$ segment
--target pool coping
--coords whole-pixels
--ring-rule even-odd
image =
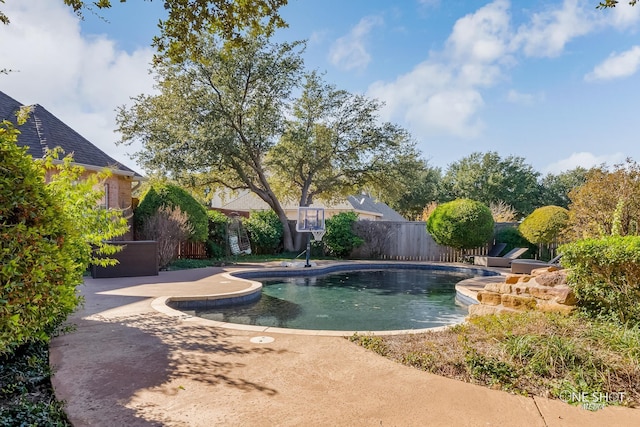
[[[471,272],[478,275],[472,278],[462,280],[455,285],[456,299],[466,305],[477,304],[476,293],[479,286],[484,287],[485,282],[503,280],[505,273],[497,269],[485,268],[463,264],[447,264],[423,262],[391,261],[376,262],[372,261],[357,261],[346,263],[334,263],[326,265],[299,268],[285,267],[271,267],[267,269],[255,269],[251,268],[230,272],[219,273],[213,276],[222,276],[228,280],[249,282],[249,287],[239,291],[224,293],[200,295],[172,296],[164,296],[155,298],[150,304],[153,309],[166,315],[179,318],[183,321],[187,321],[195,325],[216,327],[237,330],[265,333],[316,336],[350,336],[357,334],[378,336],[415,334],[445,330],[463,322],[442,326],[428,328],[381,331],[327,330],[292,329],[267,326],[249,325],[217,321],[190,315],[169,306],[170,302],[203,301],[218,301],[222,303],[247,302],[260,295],[262,284],[250,279],[255,278],[275,277],[314,276],[343,271],[368,270],[384,268],[417,269],[462,272]]]

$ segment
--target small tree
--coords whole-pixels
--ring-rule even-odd
[[[337,257],[343,258],[349,256],[352,250],[363,244],[364,240],[356,235],[353,230],[355,222],[359,219],[355,212],[343,212],[328,218],[325,223],[326,233],[322,241],[329,253]]]
[[[160,269],[166,269],[170,263],[176,259],[178,246],[181,242],[185,241],[192,232],[187,214],[181,211],[179,207],[171,208],[162,206],[158,209],[155,214],[146,219],[142,230],[144,238],[157,241],[158,251],[158,261]]]
[[[490,209],[482,203],[468,199],[459,199],[438,206],[430,216],[427,222],[427,230],[438,244],[452,247],[461,250],[474,248],[485,244],[492,238],[494,230],[494,221]]]
[[[276,213],[271,210],[266,211],[257,211],[251,212],[249,218],[245,219],[243,223],[249,233],[251,241],[256,253],[269,254],[277,252],[281,246],[283,235],[283,227]]]
[[[561,232],[567,225],[569,218],[569,214],[567,210],[561,207],[555,206],[547,206],[536,209],[520,223],[519,230],[524,237],[532,243],[539,245],[540,253],[549,252],[549,245],[555,242]]]

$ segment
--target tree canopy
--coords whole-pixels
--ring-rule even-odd
[[[153,38],[153,44],[161,55],[166,56],[179,63],[188,57],[195,58],[203,53],[199,48],[199,42],[200,34],[205,33],[215,34],[226,40],[236,43],[241,42],[246,34],[256,36],[262,34],[271,35],[275,28],[287,26],[278,13],[279,8],[287,4],[288,0],[245,0],[241,1],[227,0],[162,0],[168,13],[168,18],[159,22],[160,35]],[[83,10],[94,8],[101,9],[112,8],[112,0],[98,0],[90,2],[86,0],[62,0],[68,5],[81,17]],[[128,0],[119,0],[121,4]]]
[[[564,208],[568,208],[570,202],[569,193],[574,189],[581,186],[585,183],[588,170],[579,166],[571,170],[566,171],[556,175],[552,174],[548,174],[541,180],[541,195],[540,204],[544,206],[551,205],[559,206]]]
[[[609,170],[603,166],[591,169],[587,174],[585,184],[572,190],[569,195],[571,202],[569,209],[569,223],[570,237],[577,239],[590,238],[598,238],[614,234],[623,235],[638,235],[640,231],[640,171],[640,165],[631,159],[627,159],[625,163],[614,165],[613,169]]]
[[[525,216],[534,210],[538,205],[540,187],[537,180],[539,175],[530,165],[526,164],[523,157],[509,156],[503,159],[495,152],[480,153],[474,152],[449,166],[442,179],[442,185],[443,199],[448,200],[466,198],[479,201],[487,205],[502,201],[513,207],[520,215]]]
[[[365,186],[376,188],[385,188],[390,174],[401,169],[407,173],[414,172],[419,165],[417,152],[414,144],[405,130],[391,123],[380,123],[377,115],[381,105],[378,101],[337,89],[332,85],[323,82],[319,74],[315,71],[307,74],[302,89],[302,94],[292,104],[292,119],[287,121],[284,133],[276,145],[269,151],[267,161],[277,193],[280,197],[297,200],[300,206],[308,206],[316,199],[327,201],[337,197],[351,194]]]
[[[212,189],[249,190],[263,200],[278,216],[283,225],[284,250],[295,250],[281,198],[290,198],[308,206],[315,196],[329,199],[357,187],[380,184],[382,175],[406,158],[415,158],[417,152],[406,131],[389,123],[378,124],[378,102],[337,90],[321,80],[317,73],[308,73],[299,98],[292,102],[291,92],[300,87],[304,70],[300,53],[303,43],[272,43],[264,37],[250,39],[230,49],[210,35],[201,39],[204,55],[197,61],[156,64],[158,96],[142,95],[136,98],[132,107],[119,109],[117,121],[124,143],[139,139],[144,147],[137,157],[146,170],[168,175],[180,182]]]

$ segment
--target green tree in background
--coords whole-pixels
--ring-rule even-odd
[[[553,205],[562,207],[568,209],[570,203],[569,194],[572,190],[579,187],[585,183],[588,171],[587,169],[581,167],[577,167],[571,170],[566,171],[556,175],[552,174],[548,174],[541,180],[541,193],[540,204],[543,206]]]
[[[407,183],[416,180],[423,167],[413,141],[405,130],[390,123],[379,123],[378,113],[381,107],[380,103],[360,95],[354,95],[324,82],[316,71],[306,75],[301,94],[292,104],[292,116],[286,123],[285,130],[278,142],[268,153],[267,162],[274,190],[281,200],[294,200],[301,206],[310,206],[315,200],[330,201],[353,194],[364,188],[376,193],[399,198],[407,192]]]
[[[540,187],[537,181],[539,174],[520,157],[510,156],[503,159],[495,152],[489,152],[485,153],[475,152],[450,165],[442,179],[442,191],[444,200],[451,200],[465,198],[476,200],[488,205],[502,201],[511,206],[522,216],[526,216],[537,207],[540,194]]]
[[[614,165],[611,171],[603,166],[591,169],[587,174],[586,181],[582,186],[576,188],[570,192],[569,221],[568,227],[569,237],[576,240],[586,238],[598,238],[614,234],[623,235],[640,235],[640,165],[631,159],[627,159],[625,163]]]

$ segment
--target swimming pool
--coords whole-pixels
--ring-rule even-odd
[[[257,277],[258,271],[250,275],[251,280],[263,282],[262,293],[242,303],[234,302],[223,303],[217,302],[215,307],[208,307],[200,301],[196,304],[181,303],[177,309],[192,315],[220,322],[271,327],[316,330],[386,331],[429,328],[448,325],[461,322],[467,314],[467,306],[456,300],[455,284],[462,280],[478,275],[478,270],[430,268],[379,268],[372,267],[364,270],[335,271],[320,275],[306,275],[290,277]]]

